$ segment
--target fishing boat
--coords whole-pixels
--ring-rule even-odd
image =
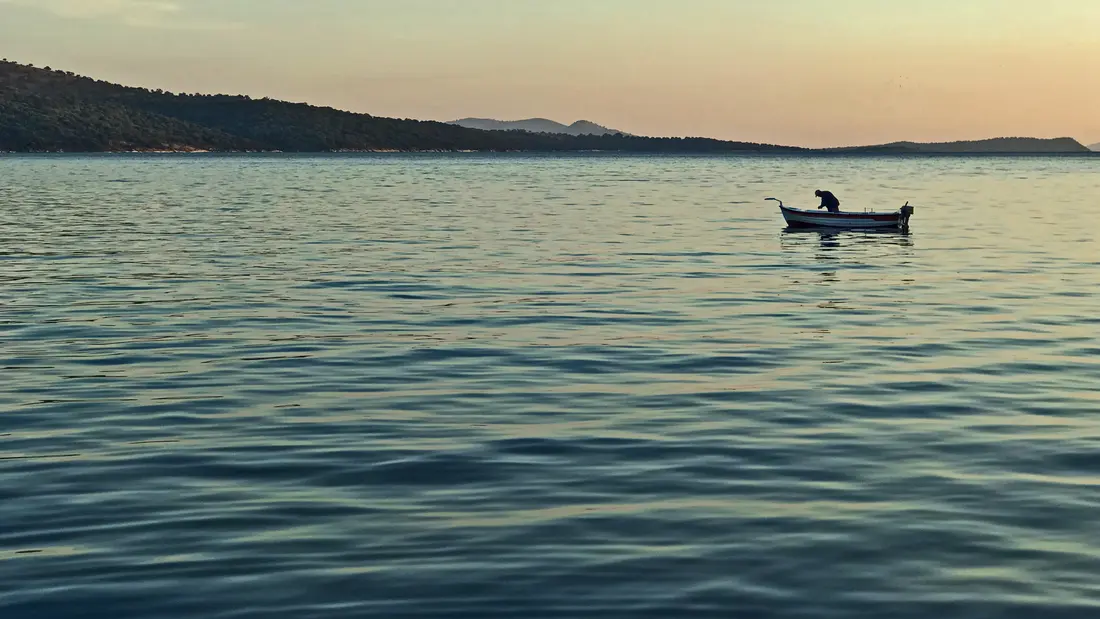
[[[775,198],[766,198],[766,200],[776,201],[788,226],[794,228],[836,228],[859,229],[907,229],[914,209],[908,202],[896,212],[832,212],[816,210],[814,211],[794,208],[785,206],[782,201]]]

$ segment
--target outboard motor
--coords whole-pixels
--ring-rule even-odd
[[[909,220],[915,209],[907,202],[900,210],[900,215],[899,224],[901,228],[908,229],[909,225]]]

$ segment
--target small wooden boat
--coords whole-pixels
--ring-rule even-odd
[[[775,198],[765,198],[778,202],[781,212],[789,227],[796,228],[837,228],[860,229],[907,229],[914,208],[907,203],[896,212],[843,212],[835,213],[819,210],[812,211],[787,207],[779,200]]]

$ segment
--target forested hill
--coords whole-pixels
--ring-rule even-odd
[[[799,152],[803,149],[700,138],[645,138],[618,134],[577,136],[476,130],[444,123],[376,117],[298,103],[224,95],[182,94],[121,86],[60,71],[0,61],[0,151],[32,152],[53,151],[83,152],[176,150],[317,152],[351,150],[380,151],[476,150],[481,151],[579,151],[592,150],[664,153]]]

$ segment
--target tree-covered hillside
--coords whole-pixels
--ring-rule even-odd
[[[376,117],[303,104],[240,96],[173,93],[121,86],[60,71],[0,61],[0,151],[20,151],[212,150],[216,151],[275,150],[291,152],[314,152],[348,150],[398,150],[573,151],[594,150],[665,153],[773,152],[798,152],[794,148],[697,138],[646,138],[620,135],[580,136],[475,130],[444,123]]]

